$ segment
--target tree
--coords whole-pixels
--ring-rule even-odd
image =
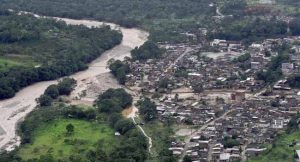
[[[39,161],[46,162],[54,162],[55,161],[52,155],[51,154],[47,154],[45,155],[41,155],[40,159],[39,160]]]
[[[293,116],[292,117],[287,126],[287,130],[286,131],[288,134],[295,130],[298,130],[299,129],[298,125],[298,121],[300,117],[299,112],[295,115]]]
[[[198,84],[194,84],[192,87],[194,92],[196,93],[200,93],[204,91],[203,85],[200,83],[196,83]]]
[[[120,120],[116,123],[114,127],[116,131],[123,135],[127,132],[135,127],[133,123],[128,119],[122,119]]]
[[[243,62],[248,61],[251,57],[250,53],[246,53],[242,55],[241,55],[233,60],[235,62]]]
[[[240,143],[235,139],[231,138],[227,136],[225,136],[222,142],[222,144],[223,144],[225,148],[232,148],[232,147],[240,145]]]
[[[150,100],[149,98],[145,98],[145,99],[139,101],[138,103],[140,108],[139,109],[140,114],[142,115],[144,120],[148,122],[149,121],[155,120],[157,117],[157,111],[155,103]]]
[[[131,55],[133,60],[139,60],[144,61],[148,59],[153,59],[161,57],[161,56],[163,52],[155,43],[151,41],[148,41],[143,44],[143,45],[138,48],[137,47],[131,51]]]
[[[59,92],[58,87],[57,85],[51,85],[45,90],[44,94],[49,96],[54,99],[55,99],[59,96]]]
[[[36,102],[38,102],[40,106],[44,107],[45,106],[51,106],[51,105],[53,101],[53,100],[50,96],[46,95],[41,95],[38,99],[38,101]]]
[[[300,75],[292,75],[294,76],[290,76],[287,80],[287,84],[288,83],[290,87],[295,88],[299,88],[300,86]]]
[[[67,134],[72,134],[74,131],[74,126],[70,123],[66,126]]]
[[[103,94],[98,97],[98,102],[97,100],[98,106],[99,106],[103,100],[107,99],[114,100],[123,108],[126,108],[132,104],[133,99],[131,95],[127,93],[124,89],[120,88],[116,89],[109,89],[103,93]]]
[[[189,156],[185,155],[187,156],[184,156],[183,162],[192,162],[192,160]]]
[[[60,82],[59,80],[58,86],[57,84],[58,90],[60,95],[69,95],[73,89],[76,84],[76,80],[72,78],[66,78],[62,79]]]
[[[300,19],[298,18],[295,19],[290,22],[290,28],[293,35],[299,35],[300,33]]]
[[[102,100],[98,107],[99,107],[100,112],[110,113],[117,112],[121,112],[122,108],[120,105],[120,104],[117,100],[111,99],[105,99],[103,100]]]
[[[96,148],[96,151],[92,150],[89,150],[86,155],[87,159],[92,162],[105,162],[109,159],[108,158],[105,152],[100,148]]]
[[[8,55],[11,53],[21,53],[24,55],[24,59],[16,62],[18,64],[12,64],[8,61],[6,61],[1,65],[0,76],[0,99],[9,98],[13,96],[18,91],[23,87],[27,86],[36,82],[56,79],[87,68],[87,64],[96,58],[105,51],[120,43],[122,39],[122,34],[107,27],[95,28],[90,28],[83,26],[69,26],[63,22],[43,19],[38,19],[31,15],[19,15],[14,12],[10,12],[6,15],[0,8],[0,41],[1,45],[0,50],[1,55]],[[37,67],[27,66],[27,63],[33,61],[40,66]],[[70,90],[64,91],[62,88],[64,85],[59,88],[62,95],[68,95]],[[54,98],[58,95],[55,94],[47,94]],[[45,35],[41,33],[47,33],[50,35]],[[57,31],[52,30],[57,28]],[[41,39],[44,41],[39,41]]]
[[[168,88],[168,86],[171,82],[168,78],[164,78],[160,80],[159,83],[159,88]]]
[[[109,123],[111,127],[114,127],[117,122],[121,119],[122,119],[122,115],[119,113],[113,113],[113,114],[109,116]]]
[[[126,80],[126,76],[129,72],[130,74],[130,69],[128,64],[126,63],[121,62],[123,61],[117,60],[109,60],[108,64],[109,68],[110,69],[112,74],[116,77],[120,84],[125,84]]]

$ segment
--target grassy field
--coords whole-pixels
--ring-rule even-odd
[[[103,151],[110,152],[113,146],[117,144],[118,141],[114,135],[114,132],[108,125],[104,124],[93,123],[86,121],[81,120],[65,119],[61,119],[53,122],[42,125],[36,130],[33,143],[25,145],[19,150],[19,154],[22,159],[25,160],[39,157],[40,155],[51,154],[56,158],[59,157],[60,159],[67,158],[72,154],[76,153],[80,154],[85,152],[91,149],[94,149],[98,141],[102,139]],[[66,131],[66,127],[70,122],[74,127],[74,133],[71,135],[67,135]],[[73,141],[71,142],[66,142],[66,140]]]
[[[264,154],[260,155],[259,156],[248,161],[249,162],[294,162],[294,157],[293,159],[294,154],[294,150],[296,150],[300,149],[300,139],[300,131],[299,131],[289,134],[284,133],[280,134],[273,145],[268,145],[268,149]],[[289,144],[294,143],[292,142],[296,142],[299,143],[295,145],[290,147]]]
[[[18,66],[23,65],[21,63],[10,60],[5,59],[1,58],[0,59],[0,71],[1,69],[10,68],[16,66]]]
[[[25,56],[0,56],[0,70],[4,70],[12,67],[19,66],[27,66],[32,67],[38,65],[38,64],[34,62],[32,58]]]

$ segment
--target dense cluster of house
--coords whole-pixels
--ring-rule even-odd
[[[281,111],[278,109],[270,107],[268,100],[252,99],[242,104],[237,104],[230,107],[231,112],[224,118],[219,119],[209,125],[203,130],[195,135],[188,144],[194,147],[188,146],[188,152],[191,152],[191,156],[194,161],[227,161],[240,160],[244,157],[260,154],[265,148],[260,148],[261,145],[266,142],[271,142],[279,129],[283,129],[288,123],[290,115],[286,112]],[[199,154],[205,150],[206,150],[208,154]],[[226,142],[225,138],[231,140]]]
[[[159,115],[159,119],[163,122],[171,118],[179,125],[189,125],[198,126],[198,130],[191,130],[191,134],[188,141],[174,141],[169,149],[174,155],[191,157],[193,161],[204,161],[227,162],[238,160],[245,161],[248,157],[255,156],[263,152],[267,148],[261,148],[262,144],[272,142],[279,130],[285,129],[292,115],[299,111],[300,99],[300,93],[287,86],[286,79],[281,80],[269,87],[264,81],[256,80],[256,72],[266,70],[270,63],[273,56],[278,56],[278,47],[286,43],[292,46],[288,54],[290,60],[281,64],[281,71],[285,77],[290,75],[299,73],[300,66],[300,45],[296,44],[300,41],[300,37],[288,37],[290,38],[268,39],[260,43],[254,43],[247,48],[239,42],[228,41],[224,40],[214,40],[208,44],[213,48],[214,52],[203,51],[204,44],[198,45],[178,44],[174,45],[166,44],[162,44],[166,51],[161,59],[150,59],[146,61],[138,61],[130,62],[131,73],[127,77],[126,86],[139,90],[153,99],[157,105],[157,111]],[[237,58],[247,54],[248,56],[240,60],[234,58]]]

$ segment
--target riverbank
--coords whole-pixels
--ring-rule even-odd
[[[149,34],[146,32],[139,29],[133,28],[130,29],[121,27],[115,24],[88,20],[77,20],[61,18],[55,18],[55,19],[64,21],[68,24],[73,25],[84,25],[90,27],[94,26],[96,27],[100,26],[104,24],[109,25],[114,29],[120,30],[123,35],[123,39],[121,44],[108,51],[104,53],[90,64],[88,69],[84,71],[79,72],[69,76],[77,80],[77,86],[75,89],[75,94],[71,94],[76,96],[76,93],[80,93],[87,89],[86,82],[92,83],[96,81],[96,77],[102,74],[108,73],[110,71],[106,67],[107,62],[112,58],[115,59],[122,59],[127,56],[130,56],[130,51],[137,46],[141,45],[146,41]],[[15,97],[5,100],[0,101],[0,108],[1,112],[0,117],[0,126],[5,132],[5,134],[0,136],[0,148],[10,151],[20,144],[20,140],[16,133],[16,124],[20,121],[29,113],[36,107],[36,100],[44,91],[49,85],[57,83],[57,80],[53,81],[40,82],[27,87],[18,92]],[[107,84],[101,80],[94,84],[100,85]]]

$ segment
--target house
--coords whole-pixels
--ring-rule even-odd
[[[227,45],[226,40],[214,39],[211,43],[210,41],[210,46],[219,46],[219,45],[223,46],[225,43],[227,47],[228,43]]]
[[[277,129],[283,129],[284,125],[284,121],[282,120],[273,120],[272,127],[272,128]]]
[[[247,148],[246,151],[246,155],[249,157],[253,156],[251,157],[259,155],[261,153],[267,149],[265,148],[258,148],[260,149],[256,148]]]
[[[253,44],[252,43],[250,47],[259,49],[262,48],[262,44],[258,44],[254,43]]]
[[[293,72],[294,68],[294,65],[291,63],[282,63],[282,68],[281,69],[283,74],[285,75],[289,75]]]
[[[224,153],[220,154],[220,162],[229,162],[230,160],[230,153]]]
[[[263,65],[259,62],[251,62],[251,69],[255,70],[259,70],[262,66]]]

